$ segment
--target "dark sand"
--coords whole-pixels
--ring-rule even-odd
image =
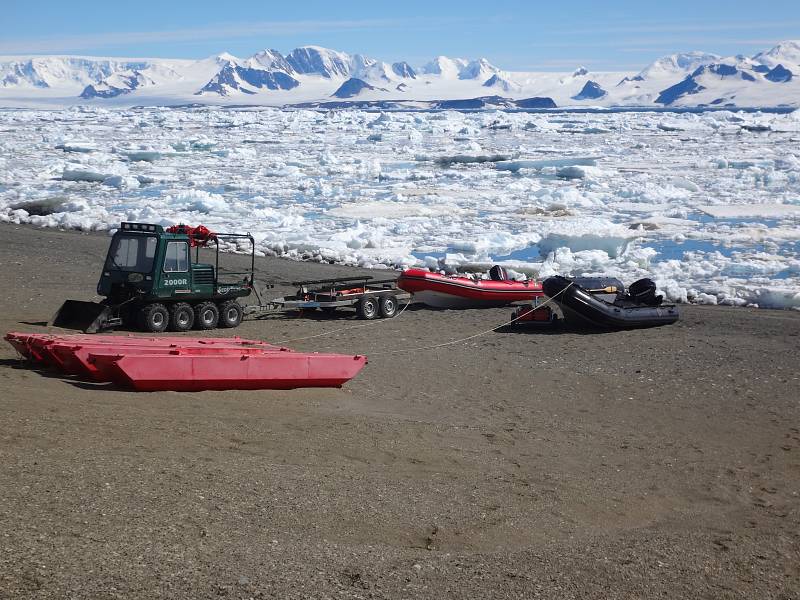
[[[396,319],[342,331],[364,321],[284,316],[245,323],[235,333],[274,342],[334,330],[338,334],[286,344],[296,349],[367,353],[371,364],[341,390],[318,390],[139,394],[86,384],[24,367],[5,343],[0,348],[0,593],[2,598],[702,598],[800,598],[800,313],[688,305],[679,324],[652,330],[609,333],[502,331],[438,350],[380,355],[391,349],[421,346],[466,336],[508,320],[511,309],[451,311],[408,310]],[[92,299],[108,237],[1,225],[0,230],[0,330],[47,331],[42,325],[65,298]],[[257,266],[277,282],[354,272],[342,267],[264,259]],[[292,291],[280,285],[270,295]]]

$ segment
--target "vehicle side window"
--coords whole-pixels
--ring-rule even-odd
[[[153,263],[158,245],[158,239],[154,236],[145,236],[135,234],[131,235],[114,235],[105,268],[110,270],[135,271],[147,273],[152,271]]]
[[[188,271],[188,245],[184,242],[168,242],[166,250],[164,265],[164,272],[184,272]]]
[[[145,250],[145,254],[146,258],[151,260],[154,258],[157,245],[157,238],[150,236],[147,239]]]
[[[113,260],[116,266],[120,268],[135,267],[137,263],[137,259],[139,240],[132,238],[122,238],[119,241]]]

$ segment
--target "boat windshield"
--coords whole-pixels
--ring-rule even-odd
[[[130,271],[144,273],[148,273],[152,271],[157,244],[157,236],[133,235],[118,235],[114,236],[107,258],[105,266],[105,270]]]

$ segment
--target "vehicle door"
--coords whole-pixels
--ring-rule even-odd
[[[191,294],[192,288],[189,254],[189,245],[187,241],[167,241],[164,253],[164,259],[161,276],[161,297],[177,297]]]

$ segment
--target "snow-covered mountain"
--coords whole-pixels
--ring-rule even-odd
[[[593,81],[588,81],[577,95],[572,97],[572,99],[580,101],[585,100],[598,100],[604,98],[608,92],[602,88],[599,84]]]
[[[596,105],[601,106],[800,106],[800,41],[787,41],[751,56],[724,57],[704,52],[677,53],[660,58],[637,73],[593,72],[581,66],[570,73],[516,72],[502,70],[483,58],[469,59],[440,56],[417,68],[404,61],[389,63],[365,56],[313,46],[298,47],[285,55],[269,48],[243,59],[225,53],[201,60],[99,58],[71,56],[0,57],[0,106],[59,106],[89,103],[114,106],[183,104],[187,103],[277,105],[358,102],[428,103],[432,106],[524,105],[530,99],[536,104],[564,106]]]
[[[510,79],[505,77],[499,73],[494,73],[483,83],[483,87],[491,88],[510,94],[521,92],[521,86]]]
[[[722,59],[722,57],[714,54],[696,51],[680,53],[670,55],[660,58],[649,65],[633,78],[634,81],[643,81],[669,78],[686,74],[694,71],[700,66],[713,63]]]
[[[791,83],[796,74],[800,74],[800,44],[793,42],[786,42],[764,53],[760,53],[753,57],[738,56],[704,62],[698,66],[682,80],[661,91],[655,102],[663,105],[688,104],[732,105],[752,105],[762,98],[783,98],[788,90],[790,103],[793,95],[796,105],[798,88]]]
[[[753,58],[754,62],[767,66],[771,68],[780,65],[788,66],[791,65],[796,66],[800,65],[800,41],[786,41],[779,44],[769,50],[756,54]]]
[[[314,46],[308,46],[294,49],[287,57],[287,61],[293,70],[299,74],[314,74],[329,78],[333,78],[337,76],[346,77],[350,74],[352,57],[345,53]]]
[[[429,75],[436,75],[450,77],[458,76],[462,69],[466,67],[469,61],[458,58],[449,58],[445,56],[439,56],[434,59],[422,67],[422,73]]]
[[[119,72],[132,71],[148,67],[147,61],[131,61],[123,59],[101,59],[77,57],[42,56],[7,60],[0,62],[0,88],[50,88],[73,84],[83,86],[98,82]]]

